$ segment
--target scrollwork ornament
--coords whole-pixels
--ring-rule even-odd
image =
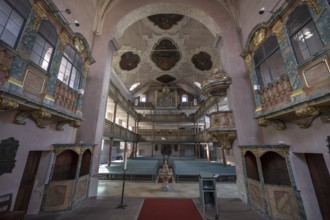
[[[258,125],[264,127],[266,127],[270,125],[271,123],[271,121],[265,118],[259,118],[257,121]]]
[[[296,115],[300,118],[299,119],[295,121],[298,125],[299,127],[304,129],[309,127],[314,119],[320,114],[320,113],[319,109],[317,109],[313,106],[305,105],[300,108],[295,110]]]
[[[255,33],[253,39],[254,46],[257,47],[265,40],[266,36],[266,28],[262,27],[258,29]]]
[[[279,42],[283,42],[285,39],[284,31],[283,26],[283,22],[280,20],[276,22],[272,29],[273,32],[276,36]]]
[[[318,109],[315,108],[315,107],[307,105],[304,106],[300,108],[295,110],[296,115],[300,117],[306,117],[317,116],[319,113]]]
[[[82,53],[85,49],[85,45],[81,38],[78,37],[74,37],[73,40],[73,44],[75,48],[76,48],[79,53]]]
[[[304,2],[317,14],[319,14],[321,11],[321,9],[318,4],[317,0],[303,0],[303,2]]]
[[[18,103],[12,100],[8,99],[4,97],[0,97],[0,111],[5,111],[17,109],[19,105]]]
[[[65,46],[68,44],[69,40],[68,36],[63,32],[62,33],[61,32],[59,36],[60,46],[60,50],[63,51],[64,51]]]
[[[47,19],[47,14],[44,9],[37,4],[36,3],[32,5],[32,8],[35,13],[36,11],[36,15],[45,20]]]
[[[51,117],[51,113],[48,112],[43,110],[37,110],[32,112],[31,116],[35,121],[38,127],[40,128],[44,128],[47,126],[44,124],[44,120],[49,118]]]
[[[80,121],[76,120],[72,120],[74,121],[70,121],[69,125],[72,127],[77,128],[81,126],[81,125]]]
[[[34,31],[38,31],[40,23],[41,23],[41,16],[40,18],[39,14],[36,14],[34,18],[33,25],[33,29]]]
[[[248,67],[250,72],[251,72],[252,68],[252,58],[251,53],[248,53],[245,57],[244,59],[246,64],[247,64]]]

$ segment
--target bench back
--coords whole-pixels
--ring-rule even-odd
[[[11,194],[7,194],[0,196],[0,212],[6,211],[10,211],[12,199],[12,194],[10,193]]]

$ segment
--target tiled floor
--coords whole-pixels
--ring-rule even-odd
[[[153,197],[192,198],[203,217],[204,220],[211,219],[216,219],[215,207],[207,207],[205,214],[203,213],[199,197],[199,187],[198,183],[178,183],[170,184],[169,191],[162,191],[162,184],[149,182],[136,182],[126,181],[124,193],[123,204],[128,205],[123,209],[117,209],[118,205],[121,204],[122,181],[100,180],[98,190],[97,197],[85,201],[78,207],[73,210],[64,212],[59,214],[58,213],[33,215],[27,216],[25,220],[99,220],[136,220],[143,204],[144,198]],[[250,219],[257,220],[268,219],[258,214],[254,209],[247,205],[237,198],[237,194],[236,185],[233,183],[217,183],[217,192],[219,204],[219,214],[218,219],[225,220],[239,220]]]

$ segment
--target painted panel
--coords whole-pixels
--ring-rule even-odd
[[[260,183],[261,182],[257,181],[247,178],[248,180],[248,185],[250,193],[250,198],[252,205],[254,205],[257,209],[264,210],[263,199],[261,192],[261,188]]]
[[[65,181],[55,181],[51,182],[49,187],[45,204],[44,211],[52,211],[63,210],[68,208],[71,206],[72,196],[72,192],[73,188],[74,180],[69,180]]]
[[[299,217],[299,213],[297,204],[294,192],[292,188],[292,187],[285,186],[269,185],[265,185],[266,196],[268,201],[268,204],[270,208],[270,213],[273,218],[285,219],[292,220],[296,220],[300,219]]]

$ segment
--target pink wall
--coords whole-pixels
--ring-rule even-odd
[[[75,141],[76,129],[72,128],[67,125],[64,126],[64,131],[56,131],[55,124],[51,124],[46,128],[42,129],[38,128],[34,122],[30,119],[26,119],[26,125],[17,125],[13,123],[14,117],[16,113],[12,111],[13,112],[2,112],[0,115],[0,126],[1,130],[0,135],[0,140],[6,139],[10,137],[13,137],[19,141],[19,146],[16,157],[16,163],[12,173],[8,174],[7,173],[0,176],[0,195],[9,193],[13,193],[13,207],[14,205],[16,196],[21,180],[29,151],[43,151],[42,157],[40,162],[36,180],[36,186],[32,194],[35,199],[32,205],[29,209],[29,213],[38,213],[40,205],[38,206],[35,204],[40,204],[42,196],[41,195],[48,167],[49,159],[49,152],[53,150],[52,145],[58,143],[74,143]],[[39,194],[38,196],[34,194]]]

